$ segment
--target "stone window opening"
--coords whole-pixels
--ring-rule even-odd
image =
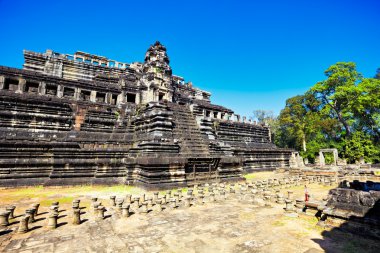
[[[47,84],[46,87],[46,95],[50,95],[55,96],[57,95],[57,86],[55,85],[51,85]]]
[[[117,96],[119,95],[115,94],[111,94],[110,104],[112,105],[116,105],[117,100]]]
[[[66,98],[73,98],[74,96],[75,90],[72,88],[64,87],[63,93],[63,97]]]
[[[83,90],[81,90],[80,95],[80,100],[85,101],[90,101],[91,93],[91,91]]]
[[[210,111],[206,110],[206,114],[205,112],[206,116],[206,117],[210,117],[211,113]]]
[[[104,103],[105,102],[105,98],[106,94],[104,93],[97,93],[96,96],[96,102],[100,103]]]
[[[127,102],[132,103],[136,103],[136,94],[131,93],[127,93]]]
[[[27,81],[25,85],[24,91],[28,93],[38,93],[39,83],[35,82]]]
[[[83,58],[79,57],[78,58],[77,56],[76,61],[81,62],[83,62]]]
[[[218,112],[214,112],[214,114],[213,112],[214,118],[218,118]]]
[[[159,101],[163,101],[165,94],[163,93],[159,93],[158,99]]]
[[[6,90],[16,91],[18,89],[18,85],[19,81],[17,79],[5,78],[3,89]]]
[[[95,61],[93,61],[93,65],[99,65],[99,62]]]

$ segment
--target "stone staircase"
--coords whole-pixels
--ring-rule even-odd
[[[179,140],[180,150],[180,154],[186,157],[209,157],[210,155],[207,141],[203,138],[196,121],[190,110],[188,106],[172,103],[168,103],[169,108],[173,111],[173,119],[174,125],[173,134],[173,138]]]

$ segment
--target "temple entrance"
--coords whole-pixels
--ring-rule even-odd
[[[186,178],[187,182],[191,184],[195,184],[205,182],[213,181],[217,181],[219,177],[217,169],[220,159],[221,158],[189,158],[185,168]]]
[[[332,155],[332,161],[327,164],[328,165],[337,165],[338,156],[338,152],[336,148],[332,148],[330,149],[320,149],[319,154],[319,162],[320,166],[325,166],[326,164],[326,160],[324,154],[325,153],[331,153]]]
[[[159,101],[163,101],[165,94],[160,92],[159,95],[158,99]]]

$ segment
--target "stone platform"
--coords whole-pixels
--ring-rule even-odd
[[[194,197],[191,208],[183,206],[184,197],[177,208],[172,209],[170,204],[166,205],[163,211],[159,212],[154,207],[148,213],[142,212],[133,214],[129,217],[124,217],[112,203],[109,197],[109,193],[98,198],[107,209],[104,219],[97,220],[92,211],[90,196],[81,198],[82,222],[79,226],[71,224],[72,217],[70,205],[64,202],[60,205],[59,212],[58,227],[52,230],[46,228],[46,221],[48,208],[45,203],[41,208],[35,222],[30,224],[31,231],[25,234],[18,234],[14,231],[18,226],[19,214],[26,207],[16,207],[16,219],[11,221],[12,224],[0,232],[0,251],[5,252],[189,252],[321,252],[347,252],[348,248],[360,252],[378,252],[380,245],[377,239],[369,238],[342,230],[333,228],[322,228],[317,226],[318,219],[311,213],[299,214],[299,216],[285,216],[284,208],[286,204],[277,204],[279,196],[289,195],[296,200],[304,196],[303,185],[297,185],[297,181],[292,178],[276,178],[280,182],[290,182],[286,184],[271,184],[275,178],[270,180],[258,180],[252,183],[230,185],[226,187],[213,186],[218,191],[228,189],[226,199],[220,199],[224,195],[215,194],[216,201],[211,201],[208,187],[194,189]],[[330,190],[337,185],[326,186],[321,184],[311,183],[308,187],[314,201],[322,201]],[[168,192],[160,192],[159,197],[167,196]],[[147,201],[153,193],[145,192]],[[254,195],[245,189],[254,189]],[[176,196],[176,191],[172,191],[170,196]],[[117,200],[126,193],[115,196]],[[267,200],[266,196],[278,196]],[[187,196],[187,192],[183,190],[183,196]],[[230,192],[231,186],[235,192]],[[139,192],[140,197],[145,193]],[[203,204],[198,200],[204,200]]]

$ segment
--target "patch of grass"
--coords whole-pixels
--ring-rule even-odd
[[[14,188],[4,188],[0,193],[0,205],[11,203],[22,202],[28,203],[32,200],[41,203],[41,205],[49,205],[54,201],[58,201],[62,203],[62,204],[71,203],[73,199],[80,196],[93,195],[109,195],[114,194],[119,196],[128,193],[135,195],[138,195],[145,192],[143,189],[137,187],[125,185],[102,186],[96,185],[83,185],[79,186],[53,187],[36,186],[32,187]]]
[[[243,177],[250,181],[254,179],[257,180],[263,180],[271,178],[275,175],[273,171],[259,171],[261,172],[256,172],[250,173],[243,175]]]
[[[242,176],[247,180],[251,180],[257,178],[257,177],[256,173],[249,173],[251,174],[246,174]]]
[[[299,218],[305,224],[304,228],[310,231],[314,230],[320,233],[324,231],[325,229],[322,227],[317,225],[318,221],[319,221],[317,217],[311,216],[303,216]]]
[[[75,197],[73,196],[61,196],[63,197],[58,197],[53,199],[53,198],[48,199],[44,199],[40,201],[40,205],[43,206],[49,206],[53,203],[52,202],[58,201],[60,205],[71,204]]]
[[[374,173],[375,176],[380,176],[380,170],[375,170]]]

